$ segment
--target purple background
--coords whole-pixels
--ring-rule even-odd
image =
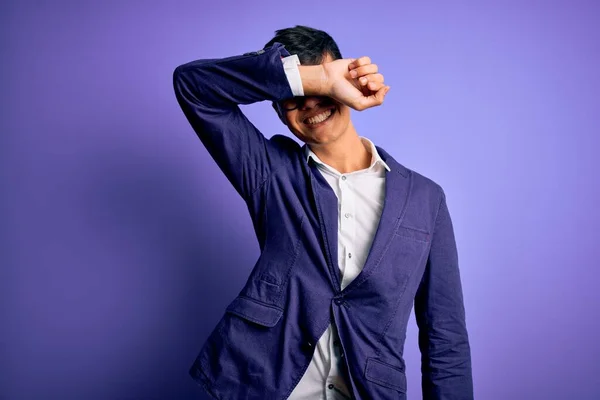
[[[277,29],[301,23],[324,29],[335,37],[345,57],[372,56],[392,88],[383,107],[352,114],[359,133],[372,139],[405,165],[434,179],[445,188],[456,231],[472,350],[476,398],[481,399],[599,399],[600,349],[599,232],[600,42],[600,1],[567,1],[346,2],[122,1],[4,2],[0,6],[1,67],[0,176],[2,180],[0,270],[0,399],[127,399],[206,398],[186,372],[226,305],[240,290],[259,251],[245,206],[197,139],[177,105],[171,83],[173,68],[192,59],[223,57],[260,49]],[[420,365],[415,323],[411,318],[405,351],[410,399],[420,399]],[[267,103],[244,107],[267,137],[286,131]]]

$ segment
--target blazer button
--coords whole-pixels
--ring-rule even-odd
[[[343,304],[344,300],[340,298],[336,298],[335,300],[334,298],[334,303],[338,305],[339,305]]]

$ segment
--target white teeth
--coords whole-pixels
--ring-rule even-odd
[[[328,118],[332,113],[332,110],[330,109],[322,113],[308,119],[307,122],[309,124],[316,124],[322,122]]]

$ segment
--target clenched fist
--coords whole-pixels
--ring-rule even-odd
[[[341,59],[321,64],[323,68],[324,76],[324,80],[322,88],[322,94],[331,97],[340,102],[352,108],[360,111],[372,107],[381,105],[390,87],[385,85],[383,75],[378,72],[378,66],[370,61],[370,57],[362,57],[357,59]]]

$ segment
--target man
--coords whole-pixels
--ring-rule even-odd
[[[205,147],[246,203],[259,241],[261,253],[241,293],[234,299],[204,345],[189,373],[216,399],[406,399],[406,382],[403,349],[407,322],[414,302],[422,361],[422,387],[424,399],[473,399],[471,360],[453,229],[443,190],[436,183],[401,165],[387,152],[356,132],[350,118],[350,108],[362,110],[382,104],[389,89],[375,64],[368,57],[343,59],[335,42],[327,33],[303,26],[276,31],[276,36],[260,51],[218,60],[198,60],[179,66],[174,73],[174,88],[181,108]],[[304,145],[280,134],[267,139],[245,117],[237,105],[270,100],[280,119]]]

